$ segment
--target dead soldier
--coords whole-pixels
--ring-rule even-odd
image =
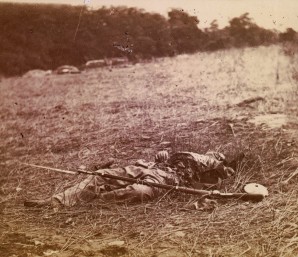
[[[152,182],[160,184],[175,185],[197,188],[204,186],[216,188],[220,185],[221,181],[234,174],[237,162],[235,161],[228,164],[224,155],[218,152],[208,152],[204,155],[191,152],[179,152],[174,154],[169,158],[168,151],[159,151],[155,157],[155,162],[146,162],[143,160],[138,160],[134,165],[130,165],[123,168],[111,168],[98,170],[97,172],[124,177],[133,178],[143,181]],[[117,180],[94,175],[89,175],[86,179],[62,192],[44,200],[30,200],[23,202],[26,207],[40,207],[48,205],[54,207],[65,206],[69,207],[84,202],[88,202],[96,198],[106,201],[116,200],[117,201],[144,201],[149,200],[161,195],[163,189],[148,186],[141,183],[132,183],[125,181]]]

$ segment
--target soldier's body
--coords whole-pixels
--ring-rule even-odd
[[[134,165],[130,165],[123,168],[100,169],[98,172],[124,177],[136,178],[140,181],[147,181],[161,184],[176,185],[192,187],[197,183],[206,183],[215,185],[222,179],[224,179],[232,175],[234,171],[231,167],[227,167],[225,163],[225,158],[223,154],[215,152],[209,152],[203,155],[190,152],[179,152],[174,154],[170,159],[166,151],[160,151],[155,158],[155,162],[146,162],[142,160],[137,161]],[[96,198],[100,198],[104,200],[117,200],[142,201],[152,199],[160,195],[163,190],[159,188],[147,186],[140,183],[132,183],[124,181],[106,178],[94,175],[89,175],[86,179],[65,190],[65,191],[54,195],[46,200],[37,200],[27,201],[23,204],[27,206],[41,206],[49,204],[57,204],[65,206],[73,206],[81,202],[88,202]]]

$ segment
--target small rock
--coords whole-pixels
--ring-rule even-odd
[[[164,227],[165,228],[173,228],[174,226],[170,224],[167,223]]]
[[[35,239],[34,244],[37,246],[41,245],[40,246],[46,245],[44,243],[37,240],[36,241]]]
[[[65,222],[66,224],[70,224],[72,222],[72,218],[68,218]]]
[[[198,204],[198,202],[197,201],[193,203],[195,210],[198,210],[199,209]]]
[[[109,246],[120,246],[124,245],[125,242],[123,241],[118,240],[120,241],[113,241],[108,243]]]
[[[203,119],[199,119],[194,122],[196,123],[201,123],[206,121]]]
[[[43,219],[47,220],[50,219],[50,216],[46,214],[43,216]]]
[[[142,140],[150,140],[151,138],[151,137],[143,135],[141,137]]]
[[[172,143],[168,141],[164,141],[160,143],[160,146],[167,147],[169,147],[171,144]]]
[[[55,254],[58,254],[59,252],[60,251],[56,251],[54,250],[49,249],[46,251],[42,253],[46,256],[51,256]]]
[[[176,231],[174,235],[178,237],[184,237],[185,235],[185,233],[181,231],[177,231],[177,233]]]
[[[191,223],[191,228],[193,229],[197,228],[197,225],[195,223]]]

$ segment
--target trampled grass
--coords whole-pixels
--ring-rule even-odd
[[[159,59],[151,62],[119,67],[88,70],[78,75],[52,75],[39,78],[24,77],[3,79],[0,84],[1,107],[0,145],[1,171],[0,187],[1,235],[0,251],[4,252],[4,256],[37,256],[49,254],[60,256],[298,256],[297,241],[297,176],[287,183],[283,183],[297,168],[297,81],[295,77],[297,54],[288,55],[278,46],[256,48],[236,49]],[[82,177],[74,177],[20,166],[19,161],[73,170],[82,165],[91,167],[112,157],[120,167],[141,158],[152,160],[156,152],[166,148],[170,153],[181,150],[204,152],[208,150],[221,150],[229,157],[242,150],[247,155],[239,168],[235,178],[226,182],[223,190],[238,192],[246,182],[257,182],[267,186],[270,194],[267,199],[259,203],[248,203],[235,200],[219,201],[217,208],[210,213],[184,209],[187,204],[195,200],[194,196],[168,193],[152,202],[137,204],[109,204],[96,201],[88,205],[59,211],[27,209],[22,206],[23,200],[29,198],[43,198],[61,190]],[[284,116],[279,125],[273,128],[268,124],[253,124],[252,119],[265,114],[273,120]],[[265,101],[259,101],[239,107],[238,103],[253,97],[262,97]]]

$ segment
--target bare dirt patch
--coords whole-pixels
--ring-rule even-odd
[[[253,123],[256,125],[265,125],[270,128],[281,128],[288,125],[289,123],[293,123],[297,124],[298,122],[297,118],[296,117],[292,117],[285,114],[267,114],[263,115],[259,115],[248,121]]]

